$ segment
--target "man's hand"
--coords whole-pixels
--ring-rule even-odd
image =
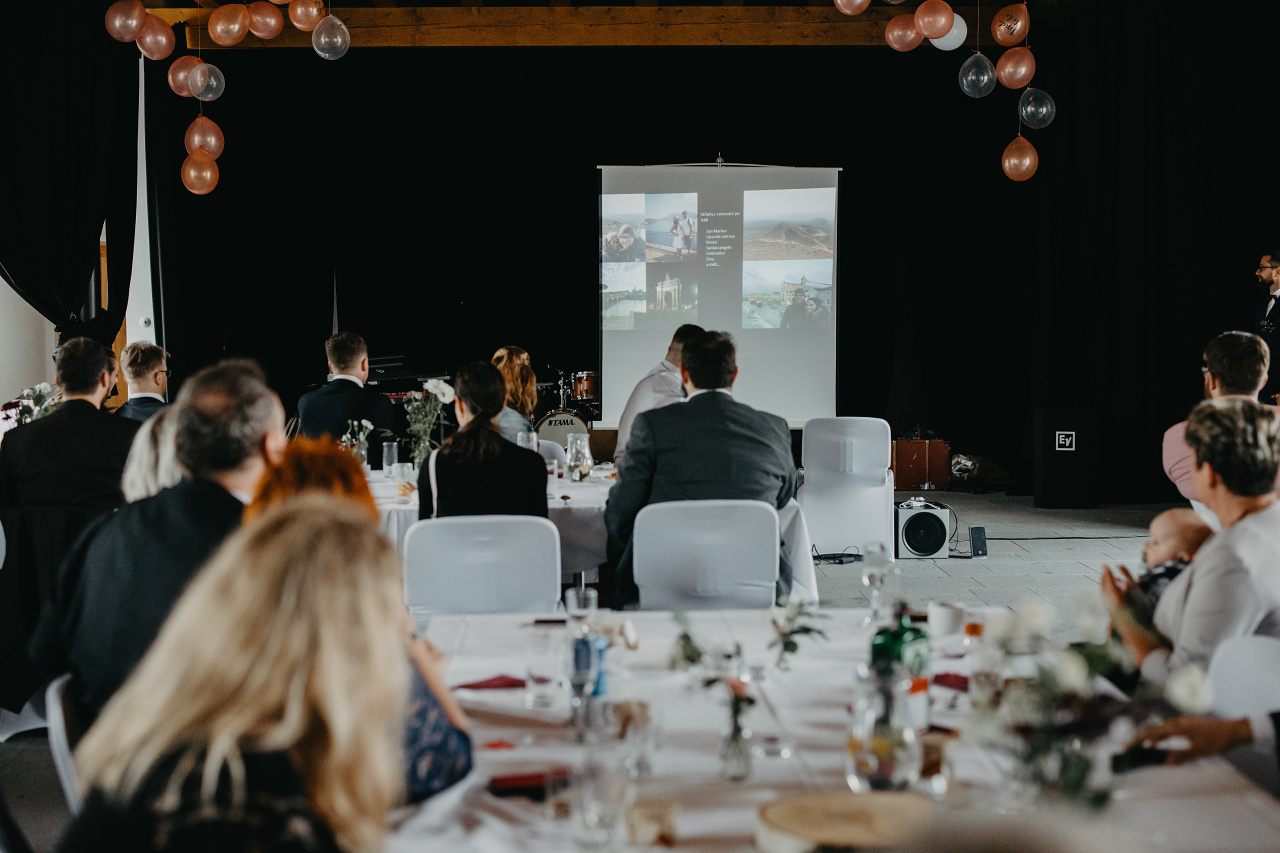
[[[1247,745],[1253,742],[1252,728],[1247,718],[1228,720],[1206,717],[1178,717],[1163,723],[1145,728],[1138,733],[1131,746],[1139,744],[1151,747],[1171,737],[1185,738],[1190,744],[1185,750],[1170,750],[1165,763],[1175,765],[1205,757],[1219,755],[1239,746]]]

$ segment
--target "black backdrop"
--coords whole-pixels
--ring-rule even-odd
[[[180,374],[226,354],[259,357],[290,406],[306,385],[324,378],[322,342],[330,330],[335,276],[341,326],[365,334],[374,354],[406,353],[424,369],[447,371],[512,342],[530,350],[535,360],[574,370],[597,368],[596,166],[713,161],[840,167],[838,414],[887,416],[897,433],[922,423],[963,451],[991,457],[1029,483],[1031,410],[1044,404],[1091,406],[1104,426],[1105,501],[1176,498],[1160,469],[1160,435],[1200,398],[1199,350],[1211,334],[1252,322],[1253,265],[1277,236],[1271,153],[1274,124],[1266,39],[1280,13],[1257,12],[1244,44],[1215,42],[1202,7],[1176,1],[1147,23],[1104,14],[1094,3],[1056,10],[1058,23],[1031,29],[1039,68],[1034,83],[1057,99],[1060,117],[1048,129],[1024,132],[1040,151],[1040,172],[1017,185],[999,171],[1000,153],[1017,131],[1015,91],[974,101],[960,93],[955,76],[968,51],[809,48],[355,49],[335,63],[305,51],[218,51],[205,54],[227,74],[227,93],[205,109],[226,133],[220,185],[203,198],[181,187],[182,135],[197,105],[168,91],[164,63],[147,63],[148,156],[166,339]]]

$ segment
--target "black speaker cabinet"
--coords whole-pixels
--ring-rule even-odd
[[[1098,434],[1094,409],[1082,407],[1045,407],[1034,410],[1033,506],[1044,508],[1094,508],[1097,504]]]
[[[895,508],[897,534],[896,539],[896,559],[943,559],[949,556],[950,511],[946,507],[931,503],[921,498],[914,498],[898,504]]]

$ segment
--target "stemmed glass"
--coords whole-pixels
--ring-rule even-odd
[[[883,543],[873,543],[866,546],[863,551],[862,569],[862,581],[869,591],[870,613],[863,624],[878,627],[887,620],[887,611],[883,602],[882,594],[890,575],[887,550]]]
[[[576,730],[576,740],[581,743],[586,741],[588,706],[599,672],[599,659],[594,636],[584,622],[571,622],[568,628],[570,635],[566,658],[565,671],[571,690],[572,723]]]

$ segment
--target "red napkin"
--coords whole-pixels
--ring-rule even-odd
[[[489,689],[523,689],[526,685],[525,680],[505,675],[500,675],[488,679],[454,686],[452,689],[484,690]]]
[[[933,679],[933,683],[935,684],[962,692],[967,692],[969,688],[969,677],[953,673],[937,673]]]

